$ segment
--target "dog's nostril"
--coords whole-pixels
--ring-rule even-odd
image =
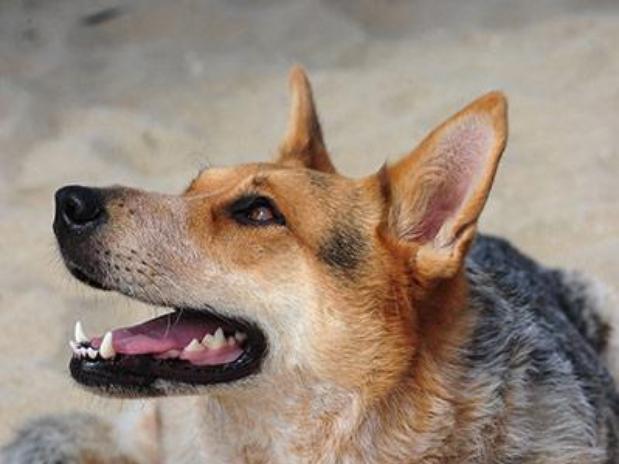
[[[66,199],[65,210],[65,214],[74,222],[78,224],[84,224],[96,218],[100,214],[101,209],[98,205],[88,198],[76,195],[71,195]]]
[[[104,214],[103,201],[102,196],[98,190],[79,186],[70,186],[60,189],[56,194],[56,198],[57,216],[56,221],[60,221],[72,229],[82,229],[87,226],[93,226],[99,223]]]

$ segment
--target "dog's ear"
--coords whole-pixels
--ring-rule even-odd
[[[505,97],[500,92],[492,92],[478,99],[438,127],[410,154],[394,165],[383,169],[379,175],[384,189],[388,189],[390,205],[387,222],[389,230],[401,241],[415,246],[415,269],[421,276],[431,280],[452,277],[458,272],[475,234],[477,221],[492,185],[498,163],[505,146],[507,134],[507,105]]]
[[[280,146],[279,155],[276,162],[286,166],[308,168],[325,172],[334,173],[335,169],[332,164],[324,143],[321,129],[314,103],[310,83],[303,69],[299,66],[294,66],[291,71],[289,79],[291,95],[291,107],[287,132]]]

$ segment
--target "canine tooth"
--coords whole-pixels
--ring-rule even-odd
[[[198,340],[194,338],[184,349],[184,351],[191,352],[196,352],[204,350],[205,348]]]
[[[113,347],[113,333],[108,331],[103,338],[99,350],[100,355],[104,359],[110,359],[114,357],[116,353]]]
[[[81,322],[77,321],[75,325],[74,336],[76,342],[81,343],[89,342],[90,339],[86,335]]]
[[[80,357],[84,357],[87,356],[87,348],[83,347],[79,347],[78,349],[78,353]]]
[[[247,339],[247,335],[244,333],[237,331],[234,336],[237,342],[241,343],[245,341]]]
[[[238,343],[237,342],[234,336],[230,336],[227,341],[229,346],[234,346]]]
[[[98,352],[97,350],[92,348],[88,348],[87,350],[87,354],[89,358],[94,359],[97,357]]]

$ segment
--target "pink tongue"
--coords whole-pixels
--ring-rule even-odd
[[[186,346],[195,338],[199,341],[208,333],[213,333],[217,327],[207,322],[202,318],[181,313],[172,313],[134,326],[121,328],[113,331],[113,349],[118,353],[130,355],[149,354],[159,354],[174,349],[181,351]],[[91,344],[96,350],[100,346],[102,337],[97,337],[91,340]]]

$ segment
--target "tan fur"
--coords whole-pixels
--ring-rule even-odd
[[[322,133],[316,110],[314,104],[311,87],[303,69],[297,66],[292,69],[290,76],[290,84],[292,99],[288,130],[281,145],[277,164],[288,166],[304,167],[334,174],[335,169],[330,159],[323,140]]]

